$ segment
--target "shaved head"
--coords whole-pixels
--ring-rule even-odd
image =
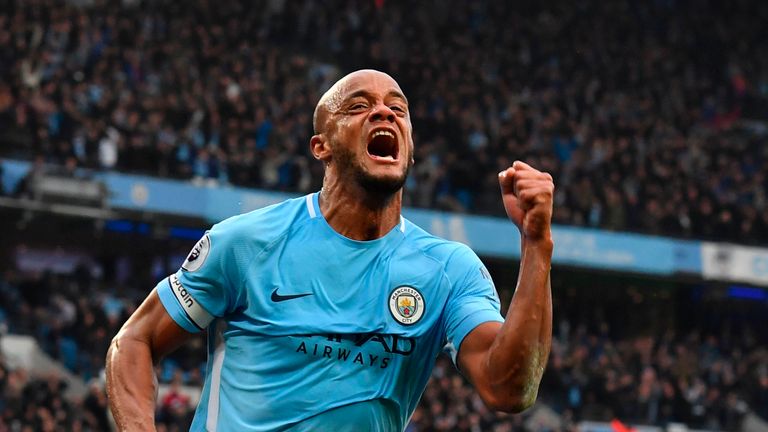
[[[396,81],[389,75],[383,72],[371,69],[363,69],[348,74],[340,79],[324,93],[318,102],[314,111],[313,118],[313,128],[316,135],[324,132],[326,123],[328,119],[328,114],[336,112],[340,109],[341,105],[344,100],[347,93],[354,90],[352,87],[359,81],[367,79],[383,79],[391,81],[399,91],[403,99],[406,99]]]

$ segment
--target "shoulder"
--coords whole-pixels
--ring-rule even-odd
[[[494,287],[489,274],[481,260],[468,245],[458,242],[445,239],[431,234],[412,223],[407,222],[406,229],[406,238],[411,246],[418,249],[425,255],[438,262],[442,273],[447,279],[453,294],[460,296],[472,291],[472,287]]]
[[[480,259],[470,247],[462,243],[445,239],[429,233],[406,219],[406,238],[409,244],[418,249],[424,254],[441,263],[445,271],[449,274],[481,264]]]
[[[303,223],[309,219],[306,203],[308,197],[304,196],[285,201],[246,213],[231,217],[216,224],[210,229],[210,235],[220,242],[233,246],[240,244],[248,244],[252,246],[265,245],[280,237],[296,225]]]

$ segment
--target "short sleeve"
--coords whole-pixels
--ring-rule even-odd
[[[236,296],[234,291],[240,278],[235,259],[233,259],[235,244],[230,240],[231,234],[227,230],[214,225],[212,230],[208,231],[195,245],[178,271],[159,282],[156,288],[163,305],[171,317],[184,329],[191,332],[198,332],[206,328],[214,318],[222,316],[233,309],[233,300]]]
[[[454,252],[446,264],[446,271],[451,281],[452,291],[447,302],[444,321],[446,338],[447,343],[445,349],[451,356],[456,365],[458,351],[465,337],[480,324],[487,322],[504,322],[500,309],[500,301],[490,274],[475,253],[467,247],[462,245],[458,250]]]

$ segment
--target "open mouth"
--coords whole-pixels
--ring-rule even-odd
[[[370,136],[367,149],[369,156],[376,160],[393,162],[398,160],[399,147],[395,133],[388,129],[379,129],[373,131]]]

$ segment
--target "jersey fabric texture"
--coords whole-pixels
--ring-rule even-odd
[[[373,241],[355,241],[341,235],[330,227],[320,212],[317,193],[230,218],[214,226],[196,245],[179,271],[159,283],[156,288],[164,308],[180,326],[191,332],[208,331],[209,361],[203,390],[191,430],[226,431],[402,431],[415,409],[441,349],[450,353],[454,359],[464,337],[479,324],[490,321],[502,322],[498,297],[490,276],[478,257],[465,245],[434,237],[405,219],[386,235]]]

